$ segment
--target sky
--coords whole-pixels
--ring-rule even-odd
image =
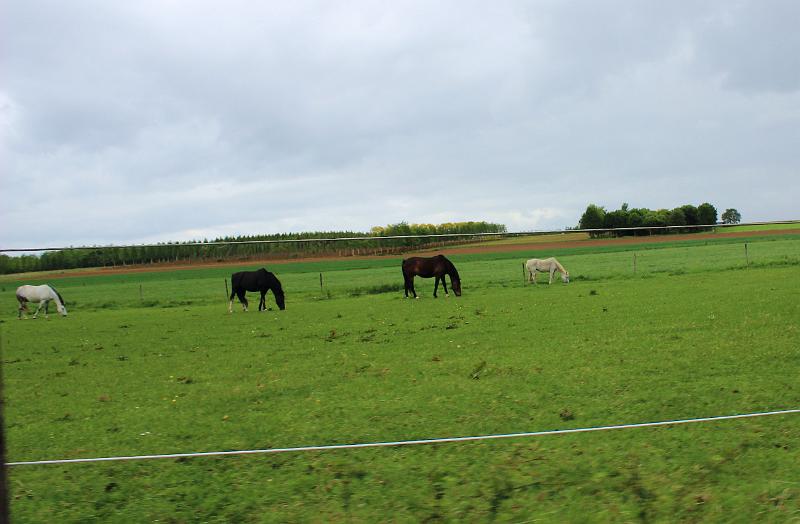
[[[665,208],[710,202],[719,210],[736,207],[745,222],[800,219],[800,3],[795,0],[622,1],[346,1],[290,2],[138,0],[134,2],[5,0],[0,7],[0,248],[136,243],[301,231],[367,230],[376,225],[482,220],[506,224],[510,232],[575,227],[587,205]]]

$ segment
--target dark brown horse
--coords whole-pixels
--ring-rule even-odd
[[[439,281],[441,280],[446,296],[449,296],[447,290],[445,275],[450,275],[451,286],[456,296],[461,296],[461,286],[459,274],[451,261],[442,255],[438,255],[433,257],[413,257],[403,260],[402,264],[402,268],[405,284],[405,297],[408,298],[409,292],[413,293],[414,298],[418,298],[414,288],[414,277],[419,276],[423,278],[428,278],[435,277],[434,297],[436,298]]]

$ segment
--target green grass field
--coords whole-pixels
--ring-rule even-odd
[[[800,228],[800,222],[791,222],[793,223],[777,224],[747,225],[733,226],[718,229],[719,231],[726,232],[740,232],[744,231],[747,232],[771,230],[795,230]]]
[[[251,312],[228,314],[224,283],[231,267],[50,280],[68,301],[69,317],[17,321],[13,291],[20,281],[6,276],[0,283],[7,304],[1,325],[8,461],[302,446],[494,434],[668,420],[800,407],[800,237],[749,238],[746,260],[743,241],[684,242],[660,245],[567,249],[554,253],[571,272],[571,284],[523,285],[521,265],[528,253],[453,256],[463,280],[464,296],[432,299],[432,281],[416,281],[421,300],[404,300],[398,259],[347,260],[273,265],[287,292],[287,310],[256,313],[257,295],[251,294]],[[9,469],[14,522],[176,522],[483,521],[519,522],[642,521],[780,522],[800,520],[800,415],[786,415],[754,419],[568,435],[409,447],[231,457],[43,466],[17,466]]]
[[[523,245],[541,243],[564,242],[569,242],[585,240],[590,240],[589,233],[569,232],[558,232],[524,236],[517,236],[469,244],[465,244],[465,246],[491,246],[514,245]],[[749,232],[756,233],[763,231],[785,230],[787,231],[800,229],[800,222],[791,222],[793,223],[729,226],[716,228],[717,233],[726,233]],[[665,242],[669,242],[669,232],[662,235]]]

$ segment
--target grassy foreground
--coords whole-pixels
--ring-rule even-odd
[[[575,250],[558,256],[574,277],[571,284],[523,286],[520,254],[454,256],[464,282],[464,297],[431,299],[431,281],[417,281],[421,300],[403,300],[397,260],[326,262],[274,266],[287,291],[287,310],[227,314],[223,279],[231,269],[71,278],[53,282],[67,299],[70,317],[18,321],[10,299],[1,326],[9,461],[297,446],[505,433],[653,421],[800,407],[800,241],[792,238],[750,243],[746,261],[741,244],[682,245],[636,252],[636,274],[631,251]],[[14,522],[82,522],[491,521],[789,521],[800,518],[800,415],[562,436],[411,447],[277,455],[10,468]],[[11,296],[16,282],[4,280],[4,295]]]

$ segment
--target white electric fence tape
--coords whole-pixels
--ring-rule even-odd
[[[297,452],[402,446],[488,440],[494,439],[532,437],[622,429],[649,427],[738,419],[797,413],[800,413],[800,409],[785,410],[699,418],[652,422],[581,428],[505,434],[427,439],[419,440],[329,445],[307,446],[284,448],[259,449],[232,451],[219,451],[166,454],[67,459],[9,462],[4,465],[13,466],[123,461],[153,459],[169,459],[220,456]]]
[[[78,246],[15,248],[6,248],[0,249],[0,253],[93,250],[102,250],[136,248],[180,248],[191,247],[266,244],[298,244],[319,242],[364,241],[395,240],[399,239],[493,237],[504,237],[535,236],[574,233],[593,233],[639,231],[662,231],[735,227],[769,225],[800,224],[798,220],[753,222],[734,224],[722,224],[667,226],[647,226],[612,228],[598,228],[532,231],[520,232],[453,233],[345,237],[278,239],[227,241],[193,241],[171,244],[165,243],[147,244]]]

